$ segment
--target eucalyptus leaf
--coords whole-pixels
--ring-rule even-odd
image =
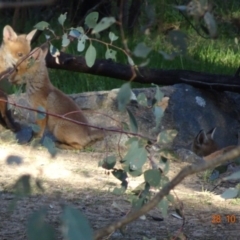
[[[112,25],[112,24],[116,22],[116,19],[113,17],[104,17],[104,19],[103,17],[99,23],[97,23],[97,25],[93,28],[92,33],[93,34],[95,34],[100,32],[106,29]]]
[[[83,34],[81,32],[76,29],[71,29],[69,33],[69,37],[70,36],[74,38],[78,38],[77,39]]]
[[[165,198],[163,198],[158,205],[158,208],[161,210],[163,217],[167,217],[168,206],[169,204],[168,205],[168,200]]]
[[[35,28],[42,31],[48,28],[49,27],[49,23],[45,22],[46,21],[42,21],[38,23],[33,27]]]
[[[59,24],[63,26],[65,21],[67,17],[67,12],[65,13],[60,15],[58,19],[58,22],[61,23]]]
[[[86,63],[88,67],[92,67],[94,65],[96,58],[96,51],[95,47],[91,44],[90,44],[85,54]]]
[[[99,162],[99,166],[101,166],[103,168],[108,170],[113,169],[116,163],[116,157],[112,155],[113,156],[109,156],[105,158],[101,161]]]
[[[119,37],[114,34],[113,32],[109,32],[109,37],[111,41],[112,42],[118,39]]]
[[[132,95],[131,90],[130,83],[128,82],[124,84],[123,84],[118,92],[117,96],[118,106],[119,111],[124,111],[126,109],[126,105],[130,102],[131,96]]]
[[[160,171],[157,169],[148,169],[150,170],[146,170],[144,173],[144,177],[145,181],[149,183],[150,186],[154,187],[158,187],[160,185],[161,175]]]
[[[77,47],[77,51],[82,52],[85,48],[86,39],[88,39],[88,38],[85,34],[83,35],[79,38]]]
[[[133,52],[133,54],[137,57],[146,58],[149,53],[150,53],[152,49],[149,47],[147,47],[145,43],[139,43],[135,48]]]
[[[128,63],[132,66],[134,66],[135,65],[133,59],[128,55],[127,54]]]
[[[65,33],[62,37],[62,47],[67,47],[69,45],[70,41],[70,39],[69,39],[67,34]]]
[[[130,122],[130,126],[131,132],[136,133],[138,132],[138,125],[136,120],[134,116],[130,110],[128,108],[127,111],[129,116]]]
[[[160,144],[167,144],[172,143],[178,132],[175,130],[163,130],[165,131],[161,131],[158,136],[157,138],[157,142]]]
[[[74,240],[92,240],[93,238],[93,231],[91,227],[87,218],[77,209],[71,206],[64,206],[61,218],[64,226],[62,229],[63,235],[65,239]]]
[[[54,157],[56,155],[57,151],[55,145],[55,144],[52,139],[46,136],[45,135],[43,142],[43,146],[47,148],[52,157]]]
[[[99,13],[97,12],[92,12],[88,14],[85,19],[85,24],[86,24],[89,29],[90,27],[90,29],[95,27],[96,26],[99,15]]]
[[[115,61],[116,61],[116,53],[118,53],[114,50],[108,48],[105,54],[105,58],[107,59],[111,59]]]
[[[207,11],[204,15],[204,20],[208,29],[210,37],[212,38],[216,38],[217,36],[217,24],[213,15],[213,14]]]
[[[238,196],[239,192],[240,191],[236,188],[230,188],[226,190],[221,194],[221,197],[225,199],[229,199],[236,198]]]
[[[148,106],[146,95],[142,92],[143,93],[138,94],[137,98],[137,102],[141,105],[144,106]]]
[[[51,225],[45,222],[46,212],[47,214],[46,208],[43,208],[31,214],[27,222],[27,239],[30,240],[51,240],[56,239],[56,237],[54,229]]]
[[[40,106],[39,107],[38,105],[37,110],[41,112],[37,112],[37,116],[36,116],[38,120],[42,120],[42,119],[46,118],[46,111],[44,107]]]

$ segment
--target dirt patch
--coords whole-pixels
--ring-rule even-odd
[[[131,206],[129,199],[129,195],[121,196],[112,195],[111,191],[115,186],[119,186],[119,181],[110,174],[108,175],[103,169],[98,167],[98,161],[107,155],[105,153],[60,151],[53,160],[45,148],[38,148],[34,149],[29,146],[22,146],[12,143],[12,144],[0,144],[0,239],[9,240],[19,240],[27,239],[26,234],[26,224],[28,216],[35,210],[39,209],[43,206],[47,206],[48,210],[47,220],[57,231],[58,239],[62,239],[60,232],[60,222],[59,217],[61,213],[61,209],[60,205],[63,203],[71,204],[86,215],[94,229],[101,228],[122,217],[130,210]],[[239,200],[223,200],[220,196],[205,190],[213,186],[204,185],[202,179],[198,176],[194,175],[185,179],[174,191],[183,204],[186,221],[183,231],[186,236],[190,239],[240,239],[240,204]],[[180,231],[182,220],[173,217],[171,213],[175,213],[174,208],[170,206],[167,217],[162,221],[157,221],[153,220],[153,216],[162,217],[160,210],[154,209],[147,215],[145,220],[140,219],[131,224],[126,228],[124,237],[118,230],[107,239],[130,239],[134,240],[143,239],[143,237],[161,239],[170,239],[173,235]],[[12,212],[8,211],[9,206],[14,198],[10,191],[11,187],[14,183],[22,174],[30,174],[35,178],[41,178],[45,189],[45,194],[34,194],[30,197],[23,198],[17,202],[16,206]],[[175,162],[171,164],[170,178],[176,175],[180,169],[188,164]],[[130,184],[129,189],[132,189],[142,182],[143,178],[138,178],[130,179]],[[212,221],[216,215],[220,215],[222,220],[218,223],[213,223]],[[237,220],[231,223],[227,216],[234,216]],[[224,188],[217,188],[217,193],[223,192]]]

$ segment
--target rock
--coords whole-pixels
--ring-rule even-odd
[[[215,135],[215,139],[220,148],[233,144],[237,145],[238,141],[238,137],[240,102],[240,95],[235,93],[225,92],[220,92],[198,89],[186,84],[177,84],[172,86],[167,86],[160,88],[164,95],[170,98],[163,118],[161,124],[157,130],[153,130],[156,124],[154,116],[151,108],[147,106],[140,106],[133,97],[128,107],[134,115],[138,123],[140,133],[150,138],[155,138],[160,131],[164,129],[176,129],[178,134],[173,143],[173,148],[182,148],[191,149],[191,144],[193,139],[202,128],[207,131],[214,127],[217,127]],[[118,90],[93,92],[69,95],[82,109],[92,124],[104,127],[119,127],[121,122],[128,122],[128,113],[123,113],[118,111],[116,98]],[[14,107],[15,111],[15,116],[18,121],[28,123],[34,123],[34,114],[27,110]],[[107,144],[103,142],[99,147],[103,149],[107,146],[110,149],[116,149],[120,134],[111,133],[107,138]],[[143,88],[141,89],[131,89],[136,96],[141,93],[144,92],[150,104],[155,94],[155,88]],[[9,100],[24,106],[29,106],[24,93],[19,96],[13,95],[9,96]],[[128,138],[124,135],[122,135],[121,146],[124,147],[123,143]]]

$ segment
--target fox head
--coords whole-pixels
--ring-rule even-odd
[[[30,80],[35,77],[33,76],[38,76],[44,73],[45,65],[46,65],[45,58],[48,52],[48,48],[45,44],[42,48],[38,47],[34,49],[30,52],[28,57],[27,57],[23,62],[21,58],[16,64],[16,71],[9,76],[9,81],[14,84],[22,84],[26,83],[26,80]]]
[[[11,26],[7,25],[6,25],[3,30],[3,42],[1,48],[4,52],[5,63],[6,62],[8,66],[6,67],[12,67],[18,60],[24,56],[26,56],[31,50],[31,40],[37,30],[33,30],[28,34],[17,35],[15,31],[13,30]]]
[[[209,132],[206,133],[204,130],[200,130],[200,131],[194,139],[192,146],[192,151],[198,155],[201,156],[206,156],[218,150],[218,147],[213,138],[216,128],[212,128]]]

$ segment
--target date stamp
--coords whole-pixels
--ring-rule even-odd
[[[238,219],[236,215],[232,214],[230,215],[226,215],[214,214],[213,213],[211,222],[214,224],[219,224],[224,223],[233,224],[238,223]]]

